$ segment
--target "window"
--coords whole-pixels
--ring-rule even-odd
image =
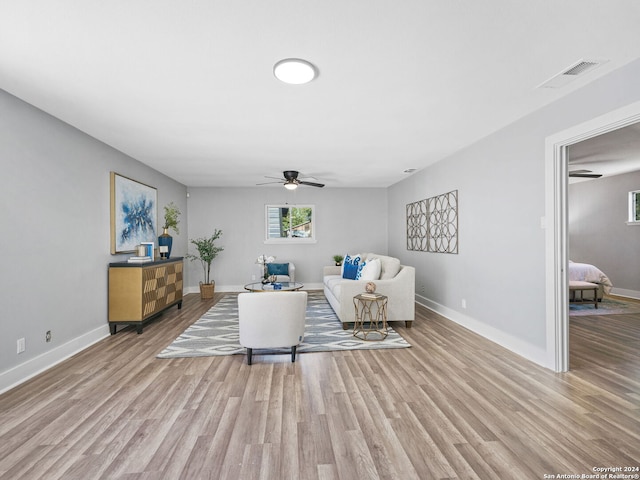
[[[266,205],[265,216],[266,243],[315,243],[314,205]]]
[[[640,225],[640,190],[636,191],[629,192],[629,215],[627,225]]]

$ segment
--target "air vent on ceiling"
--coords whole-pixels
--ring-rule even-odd
[[[578,77],[593,70],[607,61],[605,60],[587,60],[581,59],[581,60],[573,64],[537,87],[539,88],[558,88],[564,86]]]
[[[579,75],[584,72],[599,65],[597,62],[591,61],[580,61],[579,63],[573,66],[561,73],[563,75]]]

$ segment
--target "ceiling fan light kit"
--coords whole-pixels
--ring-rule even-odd
[[[273,71],[276,78],[285,83],[298,85],[311,82],[317,75],[317,71],[314,65],[304,59],[290,58],[281,60],[274,65]]]

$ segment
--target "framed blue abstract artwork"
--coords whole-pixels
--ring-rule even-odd
[[[111,254],[132,252],[143,242],[156,242],[157,235],[156,231],[157,217],[157,189],[112,172],[111,171]]]

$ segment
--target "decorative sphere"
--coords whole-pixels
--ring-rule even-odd
[[[368,293],[374,293],[376,289],[376,287],[375,283],[371,282],[368,282],[365,286],[365,291]]]

